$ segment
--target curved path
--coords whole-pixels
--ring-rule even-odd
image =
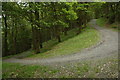
[[[61,64],[71,62],[81,61],[92,60],[100,59],[105,58],[109,56],[117,55],[118,53],[118,32],[113,31],[102,27],[98,27],[100,26],[96,25],[96,21],[95,19],[90,22],[91,26],[92,26],[98,30],[101,34],[101,42],[100,42],[96,45],[91,47],[91,48],[86,49],[78,53],[73,54],[64,56],[57,57],[44,59],[32,59],[28,60],[22,59],[11,58],[3,60],[3,61],[8,62],[18,63],[27,64],[46,64],[44,65],[53,64]]]

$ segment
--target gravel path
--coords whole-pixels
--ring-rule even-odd
[[[39,64],[37,65],[41,64],[43,65],[58,64],[62,64],[72,62],[80,61],[84,61],[88,60],[87,61],[99,59],[105,58],[109,56],[118,55],[118,32],[113,31],[105,28],[103,27],[98,27],[100,26],[96,25],[96,21],[95,19],[91,21],[90,24],[100,32],[101,36],[101,40],[98,44],[93,46],[90,48],[85,49],[82,51],[81,52],[69,55],[57,57],[44,59],[28,59],[30,60],[21,59],[11,58],[3,60],[3,61],[8,62],[16,63],[27,64]]]

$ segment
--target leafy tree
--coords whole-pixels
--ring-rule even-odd
[[[3,2],[2,7],[2,24],[3,22],[2,26],[3,46],[3,56],[11,55],[12,54],[16,54],[27,50],[31,48],[33,49],[35,54],[41,52],[41,48],[45,48],[44,47],[43,43],[50,40],[55,38],[58,42],[62,42],[61,35],[65,34],[67,37],[67,31],[69,31],[71,29],[76,28],[79,30],[75,33],[80,34],[87,26],[86,24],[88,23],[90,19],[94,17],[97,18],[103,17],[108,19],[109,23],[113,23],[117,21],[120,21],[120,14],[119,16],[120,11],[120,7],[119,3],[108,3],[104,2],[98,3],[78,2],[34,2]]]

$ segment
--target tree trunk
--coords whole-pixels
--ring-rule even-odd
[[[67,28],[64,28],[64,35],[67,35]]]
[[[60,30],[58,25],[54,25],[55,36],[58,40],[58,42],[61,42],[60,31]],[[57,12],[56,7],[56,3],[52,3],[53,10],[55,14],[54,13],[54,18],[56,21],[59,20],[59,16],[55,13]]]
[[[7,37],[8,35],[7,30],[8,26],[7,23],[7,19],[6,14],[4,17],[3,15],[5,25],[4,34],[4,51],[3,49],[4,53],[3,55],[8,55],[8,48]]]
[[[85,20],[84,27],[85,29],[87,26],[86,23],[87,25],[87,20]]]
[[[59,34],[57,37],[59,43],[60,41],[61,43],[61,38]]]
[[[39,44],[40,48],[43,48],[42,41],[43,43],[42,33],[40,29],[39,32],[39,37],[38,35],[39,40]],[[39,27],[40,27],[40,26],[39,25]]]
[[[42,35],[41,29],[37,29],[36,27],[36,33],[37,31],[36,38],[38,40],[37,44],[38,42],[39,48],[41,48],[43,47],[42,44],[43,41],[41,40],[43,40]],[[43,18],[43,14],[42,12],[42,16],[41,18],[39,14],[39,12],[36,8],[35,13],[35,18],[38,22],[36,22],[36,24],[38,28],[41,28],[40,22],[39,24],[40,17],[41,19]]]
[[[40,44],[40,48],[43,48],[43,46],[44,45]]]
[[[17,23],[15,22],[14,28],[15,26],[14,33],[15,31],[14,36],[14,54],[17,54]]]
[[[81,34],[82,28],[82,23],[80,22],[79,24],[81,25],[78,25],[78,29],[77,36],[80,32]]]
[[[33,37],[32,35],[32,40],[33,44],[32,42],[33,46],[33,49],[35,54],[40,53],[39,38],[38,35],[38,29],[34,26],[32,26],[32,33]]]
[[[13,44],[14,48],[13,46],[14,50],[14,54],[17,54],[16,46],[17,48],[16,43],[16,34],[13,35],[15,35],[14,38]]]
[[[77,36],[80,32],[81,34],[81,31],[82,27],[80,25],[77,33]]]
[[[55,37],[57,38],[58,42],[61,42],[60,31],[59,27],[57,26],[53,27],[55,28]]]

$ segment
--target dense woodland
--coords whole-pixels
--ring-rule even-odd
[[[76,35],[80,34],[84,28],[85,29],[87,27],[86,25],[90,20],[94,18],[98,18],[102,17],[107,18],[110,24],[114,23],[115,22],[120,22],[120,3],[114,3],[112,2],[108,3],[103,2],[99,3],[95,3],[77,2],[27,2],[23,3],[13,2],[3,2],[2,5],[2,42],[3,48],[2,53],[3,51],[3,56],[11,55],[20,53],[25,51],[29,49],[33,49],[34,50],[34,54],[40,53],[41,52],[41,48],[45,48],[44,47],[43,43],[47,41],[52,39],[56,39],[58,42],[62,42],[61,35],[66,35],[67,37],[67,32],[72,29],[75,28],[79,29],[78,30],[76,33]]]

